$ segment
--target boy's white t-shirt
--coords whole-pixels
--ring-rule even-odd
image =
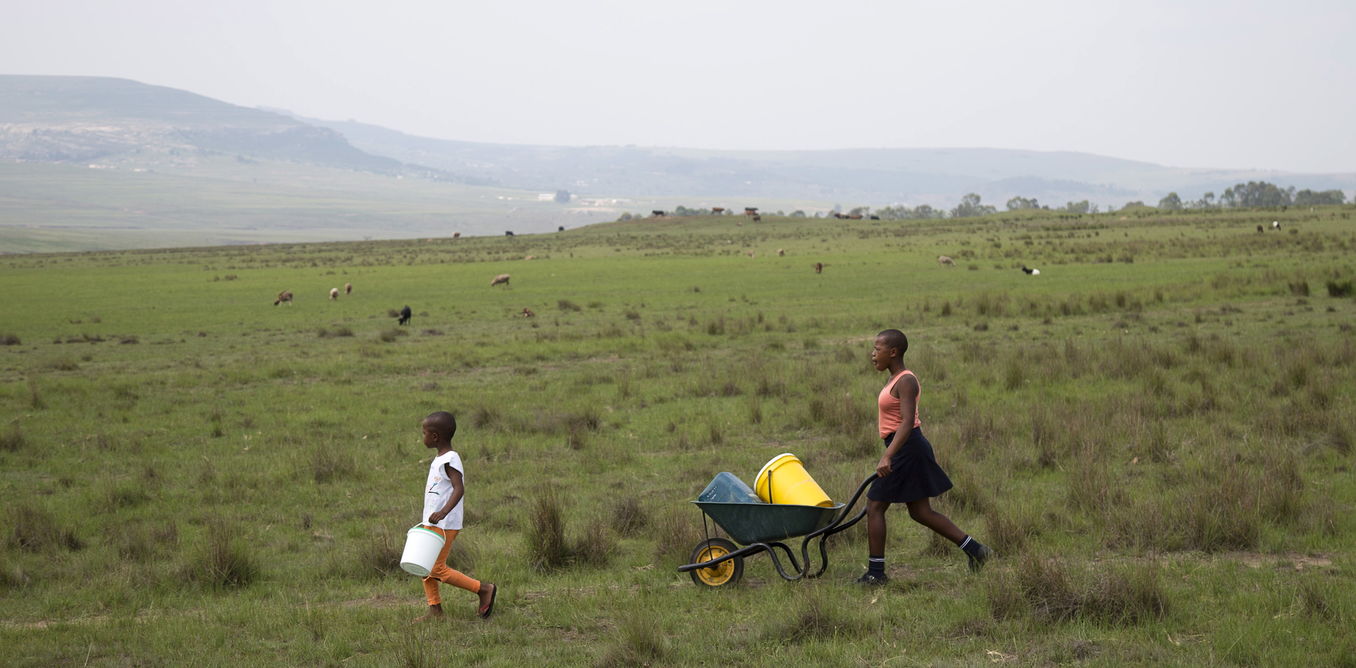
[[[445,464],[462,473],[464,482],[464,473],[463,466],[458,454],[454,450],[437,457],[431,462],[427,481],[423,514],[419,521],[427,526],[429,515],[442,509],[453,492],[453,486],[444,468]],[[435,526],[447,530],[461,530],[463,523],[464,495],[449,513]]]

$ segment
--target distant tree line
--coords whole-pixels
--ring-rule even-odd
[[[1185,201],[1174,191],[1160,199],[1156,208],[1164,211],[1297,206],[1343,205],[1347,203],[1346,195],[1339,189],[1317,191],[1306,189],[1296,191],[1293,186],[1285,188],[1263,181],[1249,181],[1226,188],[1217,198],[1215,192],[1206,192],[1196,201]],[[997,207],[983,203],[980,194],[968,193],[950,210],[935,208],[925,203],[916,206],[892,205],[874,209],[864,206],[849,209],[849,214],[888,220],[971,218],[997,213]],[[1058,208],[1040,204],[1036,198],[1014,196],[1005,203],[1007,211],[1039,210],[1070,214],[1093,214],[1101,212],[1100,206],[1085,200],[1068,202]],[[713,215],[712,209],[690,208],[679,205],[670,214],[677,216],[698,216]],[[1121,210],[1152,208],[1139,200],[1125,203]],[[625,213],[618,219],[624,221],[646,217],[640,214]],[[791,217],[808,217],[803,210],[791,212]],[[838,214],[843,208],[836,204],[831,211]],[[767,215],[783,216],[782,210]],[[824,213],[815,213],[813,217],[824,218]],[[725,209],[727,215],[733,212]]]
[[[1175,192],[1170,193],[1159,201],[1157,208],[1163,210],[1206,209],[1301,206],[1341,205],[1346,203],[1345,193],[1338,189],[1319,191],[1307,189],[1297,191],[1294,187],[1282,188],[1274,184],[1263,181],[1249,181],[1226,188],[1218,197],[1212,192],[1207,192],[1197,201],[1185,201]]]

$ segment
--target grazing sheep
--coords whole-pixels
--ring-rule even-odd
[[[405,305],[400,311],[399,314],[398,325],[405,325],[410,321],[412,313],[409,306]]]
[[[755,251],[746,251],[747,256],[751,258],[755,258],[757,256],[756,255]]]
[[[1021,270],[1028,275],[1038,275],[1041,273],[1039,269],[1033,268],[1029,268],[1023,264]]]
[[[1260,224],[1256,226],[1256,231],[1259,233],[1264,233],[1264,227]]]
[[[822,262],[818,262],[813,265],[816,274],[821,274],[824,267],[824,265]]]
[[[783,249],[778,249],[776,254],[780,257],[784,257],[785,255],[785,250]]]
[[[1279,222],[1280,221],[1274,220],[1271,225],[1271,226],[1273,230],[1277,230],[1281,229],[1281,226]]]
[[[955,266],[954,260],[948,256],[942,255],[937,258],[938,263],[943,266]]]
[[[500,284],[509,285],[510,279],[511,278],[510,274],[501,274],[494,277],[490,284],[490,288]]]
[[[284,290],[278,294],[274,303],[275,306],[285,302],[291,305],[293,300],[293,292]]]
[[[520,314],[523,318],[530,318],[535,317],[535,314],[530,308],[524,307]]]
[[[329,292],[329,297],[332,301],[337,299],[339,295],[339,288],[332,288]]]
[[[344,290],[346,295],[350,295],[352,292],[352,284],[350,283],[346,283],[344,287]]]

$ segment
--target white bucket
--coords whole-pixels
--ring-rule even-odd
[[[401,560],[400,567],[407,572],[419,577],[427,577],[436,564],[436,560],[444,545],[445,539],[442,535],[422,525],[418,525],[407,531],[407,538]]]

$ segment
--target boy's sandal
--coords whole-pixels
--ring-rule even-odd
[[[491,592],[491,599],[489,603],[480,608],[477,614],[478,618],[486,619],[490,617],[493,611],[499,587],[497,584],[492,584],[493,588]]]

